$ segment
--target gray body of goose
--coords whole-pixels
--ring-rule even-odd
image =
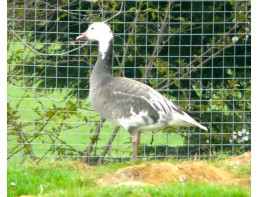
[[[157,130],[169,127],[183,127],[196,126],[204,130],[208,129],[196,121],[183,110],[164,97],[158,92],[152,88],[142,83],[128,78],[112,76],[112,60],[113,34],[109,26],[102,22],[95,22],[89,26],[86,32],[77,37],[76,40],[82,40],[99,41],[99,52],[97,61],[90,75],[90,101],[95,111],[99,113],[102,117],[111,121],[125,128],[131,134],[132,138],[133,151],[131,160],[137,160],[137,155],[141,131],[151,130]]]

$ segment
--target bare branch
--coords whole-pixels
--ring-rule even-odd
[[[14,32],[14,34],[28,49],[39,55],[44,56],[63,56],[68,54],[81,48],[87,45],[88,42],[86,41],[83,45],[71,50],[64,53],[56,54],[52,54],[42,53],[34,49],[25,42],[16,32],[11,29],[9,29],[13,34]]]
[[[201,63],[196,67],[191,70],[187,73],[186,73],[182,76],[181,77],[183,78],[189,74],[189,73],[194,71],[200,68],[202,68],[203,64],[204,64],[215,57],[215,56],[219,54],[224,50],[229,47],[233,46],[232,42],[231,44],[225,46],[220,50],[215,53],[215,54],[211,56]],[[163,89],[169,87],[174,82],[169,82],[174,79],[171,79],[167,78],[159,82],[157,86],[158,86],[159,89]],[[206,51],[199,56],[201,58],[205,55],[213,50],[215,46],[222,42],[222,39],[220,39],[214,44],[212,44],[210,48],[206,50]],[[198,61],[198,59],[194,59],[194,60],[190,62],[190,63],[185,66],[184,67],[184,68],[188,68],[189,67],[197,61]],[[226,36],[230,34],[236,27],[236,25],[234,25],[229,31],[224,34],[224,36]],[[177,75],[182,71],[180,70],[176,72],[175,71],[174,75]],[[167,81],[167,84],[161,87],[160,86]]]
[[[172,6],[174,3],[173,1],[169,1],[167,11],[165,15],[164,20],[163,20],[161,29],[160,34],[158,34],[157,38],[157,42],[155,47],[154,48],[151,56],[152,58],[149,63],[145,70],[144,76],[142,77],[142,81],[145,81],[153,66],[155,59],[155,57],[159,50],[162,46],[160,46],[161,41],[162,41],[164,36],[163,34],[165,30],[168,18],[169,14],[170,16],[170,11]]]
[[[101,131],[102,125],[105,121],[105,119],[101,118],[99,122],[96,123],[96,128],[94,133],[90,140],[90,142],[88,144],[87,148],[83,157],[83,162],[87,163],[89,160],[90,153],[92,152],[93,146],[98,140],[100,131]]]
[[[100,157],[99,158],[98,162],[96,163],[99,165],[101,165],[104,158],[109,151],[113,142],[113,141],[115,138],[120,128],[120,126],[116,126],[109,140],[102,153]]]
[[[21,148],[15,151],[15,149],[19,147],[20,144],[19,144],[12,149],[8,154],[9,154],[11,155],[6,158],[9,159],[14,155],[22,150],[31,144],[31,142],[37,138],[41,133],[41,132],[46,126],[50,121],[52,119],[53,119],[56,114],[56,112],[53,116],[49,117],[48,118],[44,124],[37,130],[36,134],[34,134],[31,138],[33,139],[29,140],[27,138],[27,141],[25,145]],[[16,152],[13,152],[14,151]]]
[[[123,6],[123,0],[121,3],[121,7],[119,12],[113,16],[108,19],[107,19],[104,21],[102,22],[107,22],[112,19],[113,19],[120,14],[121,14],[121,13]]]

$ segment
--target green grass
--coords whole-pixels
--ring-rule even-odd
[[[59,197],[79,197],[92,196],[119,197],[123,196],[128,197],[170,196],[193,197],[197,196],[202,197],[219,197],[224,196],[243,197],[250,196],[250,186],[222,184],[195,182],[177,183],[170,183],[157,186],[108,186],[102,187],[97,184],[97,180],[101,177],[110,173],[116,172],[117,170],[135,164],[130,162],[122,163],[116,163],[107,165],[90,167],[86,165],[70,161],[64,161],[60,162],[55,162],[36,165],[32,164],[28,165],[8,165],[8,197],[11,197],[23,195],[33,195],[37,196],[40,194],[44,197],[52,196]],[[250,167],[245,167],[248,168],[244,171],[243,175],[249,176]],[[235,168],[230,171],[233,173],[237,173],[242,169]],[[12,181],[17,186],[11,186]],[[144,163],[138,160],[137,164]],[[41,187],[44,189],[41,191]]]
[[[168,184],[160,186],[137,186],[139,187],[131,186],[121,186],[116,188],[112,187],[107,187],[100,190],[99,188],[91,191],[82,192],[82,191],[77,192],[76,190],[67,192],[65,191],[60,195],[60,193],[56,193],[55,196],[78,196],[82,195],[85,196],[89,196],[122,197],[122,196],[129,197],[143,197],[152,196],[167,197],[171,196],[178,197],[211,197],[228,196],[239,197],[250,196],[245,191],[235,186],[217,185],[213,184],[209,184],[205,185],[204,183],[188,183],[184,184]]]

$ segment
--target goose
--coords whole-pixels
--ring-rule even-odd
[[[109,26],[103,22],[95,22],[88,26],[87,30],[76,38],[77,41],[96,41],[99,43],[97,60],[90,75],[90,87],[89,96],[90,102],[94,109],[101,117],[110,121],[126,129],[131,135],[133,151],[132,152],[131,160],[134,161],[138,159],[138,150],[140,139],[140,135],[142,131],[149,131],[158,130],[170,127],[186,127],[195,126],[207,131],[207,128],[194,120],[187,112],[174,104],[154,89],[145,84],[126,77],[113,77],[112,72],[113,44],[113,34]]]

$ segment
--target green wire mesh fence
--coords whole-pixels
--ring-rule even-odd
[[[139,152],[140,158],[146,159],[171,158],[210,158],[222,155],[240,154],[251,149],[251,8],[251,1],[206,1],[108,1],[88,0],[74,1],[32,0],[28,1],[8,0],[8,75],[8,161],[21,163],[33,161],[39,162],[49,159],[81,159],[85,162],[96,164],[106,162],[128,160],[132,151],[130,135],[123,129],[109,122],[102,120],[93,110],[88,100],[89,76],[97,57],[97,43],[88,43],[76,42],[75,38],[87,29],[88,25],[96,21],[104,21],[109,24],[114,34],[114,44],[113,75],[133,78],[154,88],[178,105],[201,119],[202,123],[209,128],[209,132],[203,132],[196,128],[182,128],[143,133]]]

